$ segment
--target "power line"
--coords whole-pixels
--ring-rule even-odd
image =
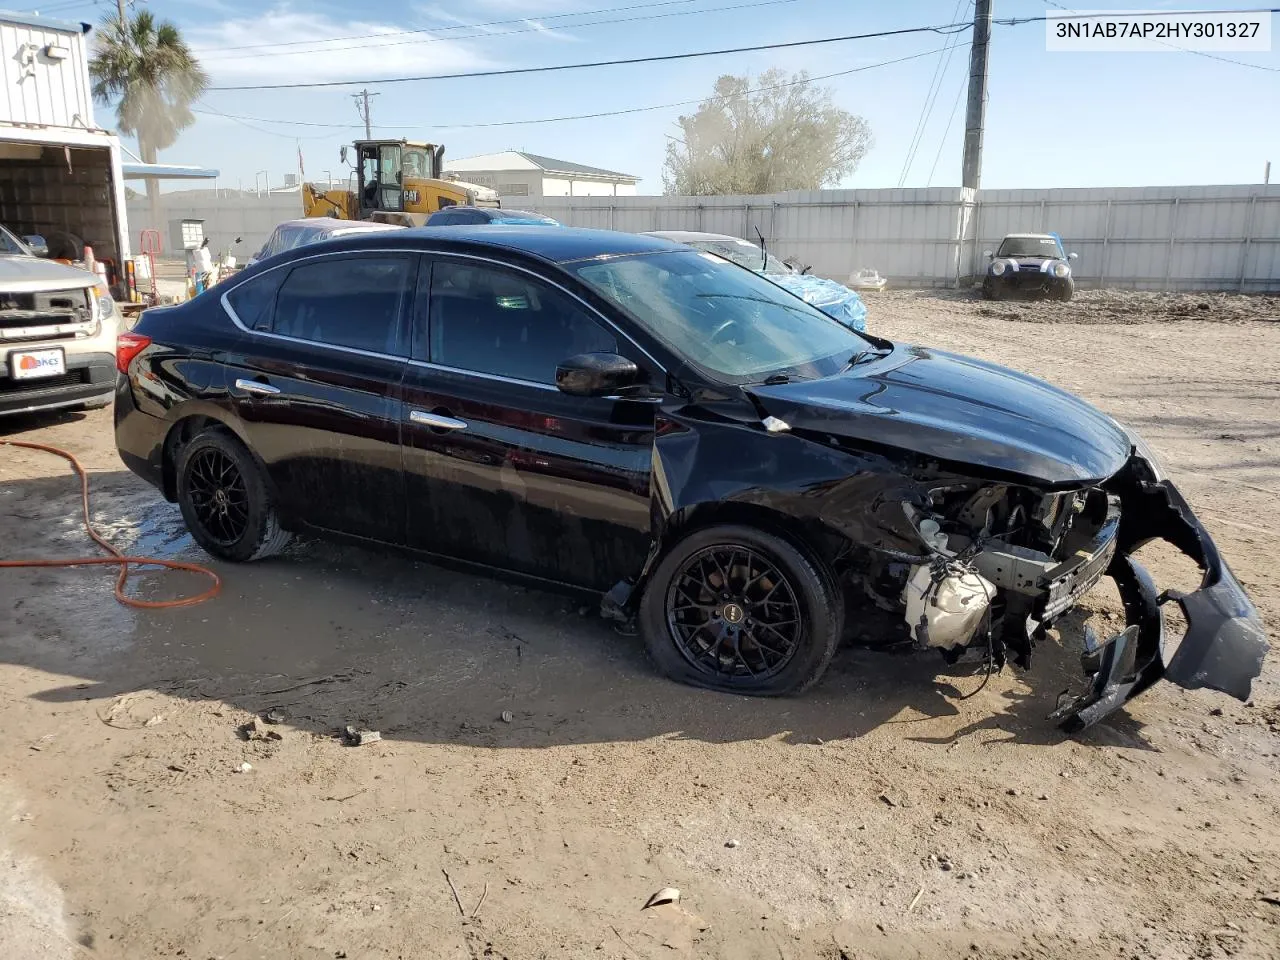
[[[436,36],[407,40],[380,42],[373,38],[399,36],[400,31],[370,36],[373,42],[342,46],[328,46],[311,49],[278,51],[266,55],[273,57],[295,56],[356,50],[382,49],[388,47],[468,40],[484,40],[522,34],[546,32],[547,28],[542,24],[504,31],[488,31],[460,36]],[[564,27],[575,29],[597,26],[730,11],[800,2],[800,0],[754,0],[754,2],[694,10],[677,11],[639,16],[591,21],[569,24]],[[202,57],[203,62],[218,62],[261,58],[263,53],[243,53],[224,56]],[[320,44],[337,42],[333,40],[320,39],[306,42]]]
[[[926,128],[939,89],[961,34],[956,32],[949,40],[937,63],[923,102],[898,181],[897,186],[901,187],[905,181]],[[957,21],[962,9],[967,9],[966,0],[957,0],[952,19]]]
[[[207,91],[229,91],[320,88],[343,86],[398,83],[439,80],[536,74],[612,66],[645,64],[768,50],[795,48],[849,41],[932,32],[944,34],[956,29],[968,29],[968,23],[905,28],[852,35],[683,53],[591,62],[430,75],[398,77],[364,80],[319,81],[298,83],[210,86]]]
[[[962,75],[951,113],[939,143],[939,146],[926,183],[926,187],[931,186],[932,179],[944,148],[949,131],[955,119],[961,99],[968,85],[968,75]]]
[[[193,112],[222,117],[233,121],[242,126],[260,133],[292,140],[327,140],[332,138],[331,134],[299,137],[295,134],[283,133],[259,127],[250,121],[258,118],[245,118],[224,113],[213,108],[209,108],[204,110],[194,109]],[[278,123],[283,121],[265,120],[260,120],[256,122]]]
[[[328,38],[324,40],[301,40],[242,45],[233,45],[206,48],[208,52],[235,50],[260,49],[301,45],[320,42],[332,42],[424,33],[436,33],[448,31],[525,23],[531,21],[543,21],[585,16],[589,16],[695,3],[700,0],[659,0],[659,2],[651,2],[601,9],[527,16],[511,19],[456,24],[375,34],[349,35]]]
[[[806,47],[851,41],[931,32],[943,35],[969,29],[969,22],[913,27],[867,33],[776,43],[623,59],[456,73],[355,80],[318,81],[297,83],[230,85],[208,87],[208,91],[229,91],[326,88],[330,87],[521,75],[526,75],[615,66],[668,62],[731,54]],[[1179,16],[1214,13],[1276,13],[1280,8],[1254,8],[1225,11],[1217,10],[1150,12],[1147,16]],[[1051,17],[1040,15],[989,21],[994,25],[1015,26],[1048,21]],[[1080,14],[1053,19],[1089,19],[1097,14]]]
[[[731,98],[713,96],[681,101],[575,115],[474,123],[416,124],[375,124],[378,129],[408,129],[412,130],[431,129],[467,129],[532,125],[590,119],[597,119],[659,110]],[[755,88],[748,96],[811,82],[821,81],[931,56],[944,51],[941,47],[898,58],[877,62],[826,74]],[[237,116],[210,109],[193,108],[193,112],[211,114],[238,121],[329,128],[337,130],[360,129],[355,125]],[[287,134],[275,134],[282,136],[292,136]]]

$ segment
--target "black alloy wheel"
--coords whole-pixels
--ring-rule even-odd
[[[688,684],[735,693],[773,696],[797,693],[817,682],[831,661],[843,630],[843,599],[828,566],[802,544],[758,528],[739,525],[721,525],[696,530],[671,546],[645,585],[638,612],[640,631],[651,659],[667,676]]]
[[[188,464],[188,487],[192,508],[205,536],[221,546],[230,547],[242,539],[248,527],[249,513],[248,496],[245,481],[237,465],[225,451],[215,447],[206,447],[196,452]]]
[[[779,673],[796,653],[803,630],[799,602],[788,578],[771,562],[747,548],[721,543],[700,550],[684,562],[667,591],[667,623],[677,648],[694,668],[718,679],[752,678],[765,679]]]
[[[290,542],[292,535],[281,527],[272,496],[259,463],[234,434],[224,427],[216,426],[204,430],[176,451],[174,458],[177,500],[185,522],[194,539],[210,554],[224,560],[239,562],[258,560],[279,552]]]

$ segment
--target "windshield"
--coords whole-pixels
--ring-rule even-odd
[[[1001,244],[996,257],[1038,257],[1066,259],[1057,240],[1051,237],[1006,237]]]
[[[868,347],[868,341],[768,280],[708,253],[678,251],[585,262],[569,267],[588,285],[624,310],[656,338],[713,379],[729,383],[756,383],[772,376],[815,378],[841,372],[855,354]]]
[[[0,226],[0,255],[17,255],[32,256],[31,250],[27,246],[5,227]]]
[[[777,257],[769,255],[766,263],[760,247],[744,240],[695,240],[687,243],[692,247],[718,255],[748,269],[770,275],[792,274],[793,270]]]

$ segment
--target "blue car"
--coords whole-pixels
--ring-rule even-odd
[[[653,231],[646,235],[663,238],[714,254],[761,274],[855,331],[866,331],[866,305],[856,292],[834,281],[801,273],[778,258],[764,253],[760,246],[740,238],[710,233],[683,231]]]
[[[559,222],[549,217],[535,212],[497,208],[461,206],[450,206],[431,214],[426,221],[425,226],[494,224],[499,225],[518,225],[561,226]]]

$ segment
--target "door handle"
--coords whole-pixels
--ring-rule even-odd
[[[433,412],[418,410],[411,410],[409,416],[411,422],[436,429],[447,430],[459,430],[466,429],[467,425],[464,421]]]
[[[240,378],[235,380],[235,388],[251,394],[268,395],[277,395],[281,393],[280,388],[259,381]]]

